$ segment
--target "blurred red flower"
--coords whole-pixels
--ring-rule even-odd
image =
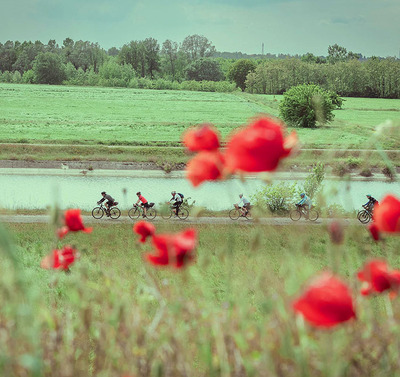
[[[194,252],[197,241],[197,235],[196,230],[191,228],[174,235],[172,234],[154,235],[152,238],[155,254],[148,253],[145,257],[150,263],[156,266],[172,266],[178,268],[185,267],[188,263],[194,259]]]
[[[193,158],[188,162],[186,169],[186,173],[187,179],[191,181],[192,185],[196,187],[206,180],[212,180],[210,181],[221,179],[223,175],[224,163],[224,156],[218,151],[211,152],[200,152]]]
[[[334,220],[329,224],[328,229],[331,240],[332,243],[337,244],[342,244],[344,240],[344,230],[343,225],[340,221]]]
[[[360,292],[364,295],[369,295],[373,293],[381,293],[388,290],[396,292],[400,286],[400,271],[396,270],[390,270],[386,261],[382,260],[372,260],[364,265],[364,267],[357,275],[358,279],[364,283],[364,285]]]
[[[383,232],[400,233],[400,200],[392,195],[387,195],[379,204],[374,207],[373,216],[375,224],[379,231]]]
[[[57,234],[60,239],[64,237],[67,233],[72,231],[73,232],[82,231],[86,233],[91,233],[93,229],[92,227],[86,228],[83,224],[82,218],[80,213],[80,209],[70,209],[66,211],[65,210],[64,216],[65,226],[61,228],[57,231]]]
[[[79,254],[76,249],[70,246],[65,246],[60,250],[54,249],[52,253],[44,257],[41,262],[41,267],[45,269],[54,269],[69,270],[69,266],[73,263],[79,258]]]
[[[220,145],[219,138],[219,133],[216,128],[209,124],[204,124],[199,126],[188,129],[183,135],[183,142],[187,148],[191,151],[210,151],[218,149]]]
[[[285,139],[283,133],[284,129],[278,122],[269,118],[260,118],[232,135],[227,145],[226,155],[225,153],[227,169],[231,172],[239,171],[250,172],[255,172],[272,171],[276,169],[280,160],[290,154],[293,148],[297,143],[297,137],[295,132]]]
[[[369,225],[368,228],[370,232],[370,233],[375,241],[379,241],[380,239],[379,229],[375,223],[373,223]]]
[[[311,282],[301,297],[293,303],[294,310],[303,315],[306,321],[317,327],[332,327],[356,317],[353,304],[353,301],[350,290],[347,285],[330,273],[325,272]]]
[[[147,237],[152,236],[155,232],[155,226],[152,224],[148,222],[144,221],[139,221],[134,224],[133,229],[134,232],[141,236],[139,240],[139,242],[143,243],[146,241]]]

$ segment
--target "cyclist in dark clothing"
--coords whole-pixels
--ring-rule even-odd
[[[376,204],[378,204],[378,201],[370,195],[366,195],[368,199],[368,202],[362,206],[364,207],[364,208],[371,212]]]
[[[103,191],[101,194],[104,197],[99,201],[96,203],[99,204],[107,200],[105,204],[107,211],[107,216],[110,216],[109,212],[110,206],[111,208],[114,204],[115,206],[115,202],[114,198],[110,197],[112,196]]]
[[[171,193],[172,197],[168,203],[169,203],[173,202],[172,207],[172,209],[175,215],[175,217],[177,217],[179,208],[183,203],[183,194],[178,193],[177,195],[176,191],[172,191]]]

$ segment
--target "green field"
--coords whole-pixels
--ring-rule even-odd
[[[254,95],[243,93],[215,93],[81,87],[0,84],[0,159],[30,160],[68,160],[151,161],[167,169],[189,160],[180,143],[181,133],[192,125],[208,122],[217,126],[224,138],[234,129],[258,114],[279,115],[278,106],[282,96]],[[315,162],[315,158],[330,164],[346,164],[337,156],[333,156],[329,149],[390,149],[397,152],[400,148],[400,100],[380,99],[346,98],[343,109],[335,111],[335,119],[331,124],[313,129],[297,129],[302,148],[323,148],[328,152],[304,153],[294,161],[290,159],[285,162],[284,169],[295,165],[306,168]],[[372,167],[384,168],[385,163],[379,154],[375,153],[363,159]],[[375,133],[375,127],[389,120],[394,122],[390,132]],[[360,158],[359,152],[348,152],[343,158]],[[400,166],[400,156],[396,154],[391,157],[394,166]]]
[[[142,254],[151,249],[151,245],[139,246],[129,225],[96,226],[92,234],[69,234],[63,243],[55,240],[53,227],[39,224],[8,225],[16,241],[15,265],[8,256],[7,236],[1,231],[0,279],[1,283],[0,298],[2,303],[0,311],[2,361],[0,365],[0,374],[6,376],[144,376],[262,376],[268,370],[268,376],[373,376],[396,375],[400,355],[398,346],[400,299],[390,302],[383,297],[365,298],[359,294],[360,286],[354,275],[369,257],[385,257],[393,267],[400,265],[397,237],[388,237],[385,244],[373,244],[364,226],[347,227],[344,245],[331,245],[325,226],[290,227],[201,225],[197,227],[199,238],[196,263],[184,271],[158,270],[143,262]],[[293,314],[291,304],[309,278],[326,269],[335,271],[351,286],[356,301],[357,319],[330,331],[312,329]],[[53,248],[71,242],[82,252],[81,260],[74,265],[70,274],[42,270],[39,266],[41,258]],[[158,232],[174,232],[184,229],[181,225],[158,225]]]

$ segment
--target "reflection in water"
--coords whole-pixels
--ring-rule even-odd
[[[101,198],[100,192],[105,191],[111,194],[119,203],[120,209],[129,209],[137,199],[135,192],[141,191],[145,198],[157,204],[170,200],[170,191],[175,190],[195,200],[196,204],[212,210],[224,210],[232,207],[232,203],[239,202],[238,194],[242,193],[249,197],[266,184],[258,179],[249,179],[243,183],[238,178],[216,183],[211,182],[203,184],[198,188],[194,188],[183,178],[152,178],[118,177],[72,176],[37,175],[0,175],[0,185],[2,192],[2,198],[1,207],[9,209],[41,209],[57,204],[62,208],[80,208],[84,210],[91,210]],[[379,200],[387,193],[400,194],[400,182],[391,183],[376,181],[365,182],[361,181],[348,182],[324,180],[324,189],[328,204],[336,203],[350,210],[358,208],[367,201],[365,195],[370,194]],[[285,181],[289,183],[295,181]]]

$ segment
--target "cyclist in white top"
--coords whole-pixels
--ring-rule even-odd
[[[172,191],[171,193],[172,197],[168,203],[171,203],[169,202],[173,201],[172,209],[175,215],[175,217],[179,214],[177,213],[179,208],[182,204],[183,203],[183,199],[180,193],[177,194],[176,191]]]
[[[312,206],[312,202],[311,198],[306,195],[305,193],[302,193],[300,194],[301,198],[300,202],[297,203],[297,206],[304,208],[305,212],[305,216],[307,220],[309,216],[309,211]]]
[[[237,203],[238,207],[241,207],[241,211],[243,216],[246,216],[248,213],[250,209],[250,201],[246,198],[242,195],[244,194],[239,194],[239,198],[242,199]],[[244,204],[241,206],[242,202]]]

